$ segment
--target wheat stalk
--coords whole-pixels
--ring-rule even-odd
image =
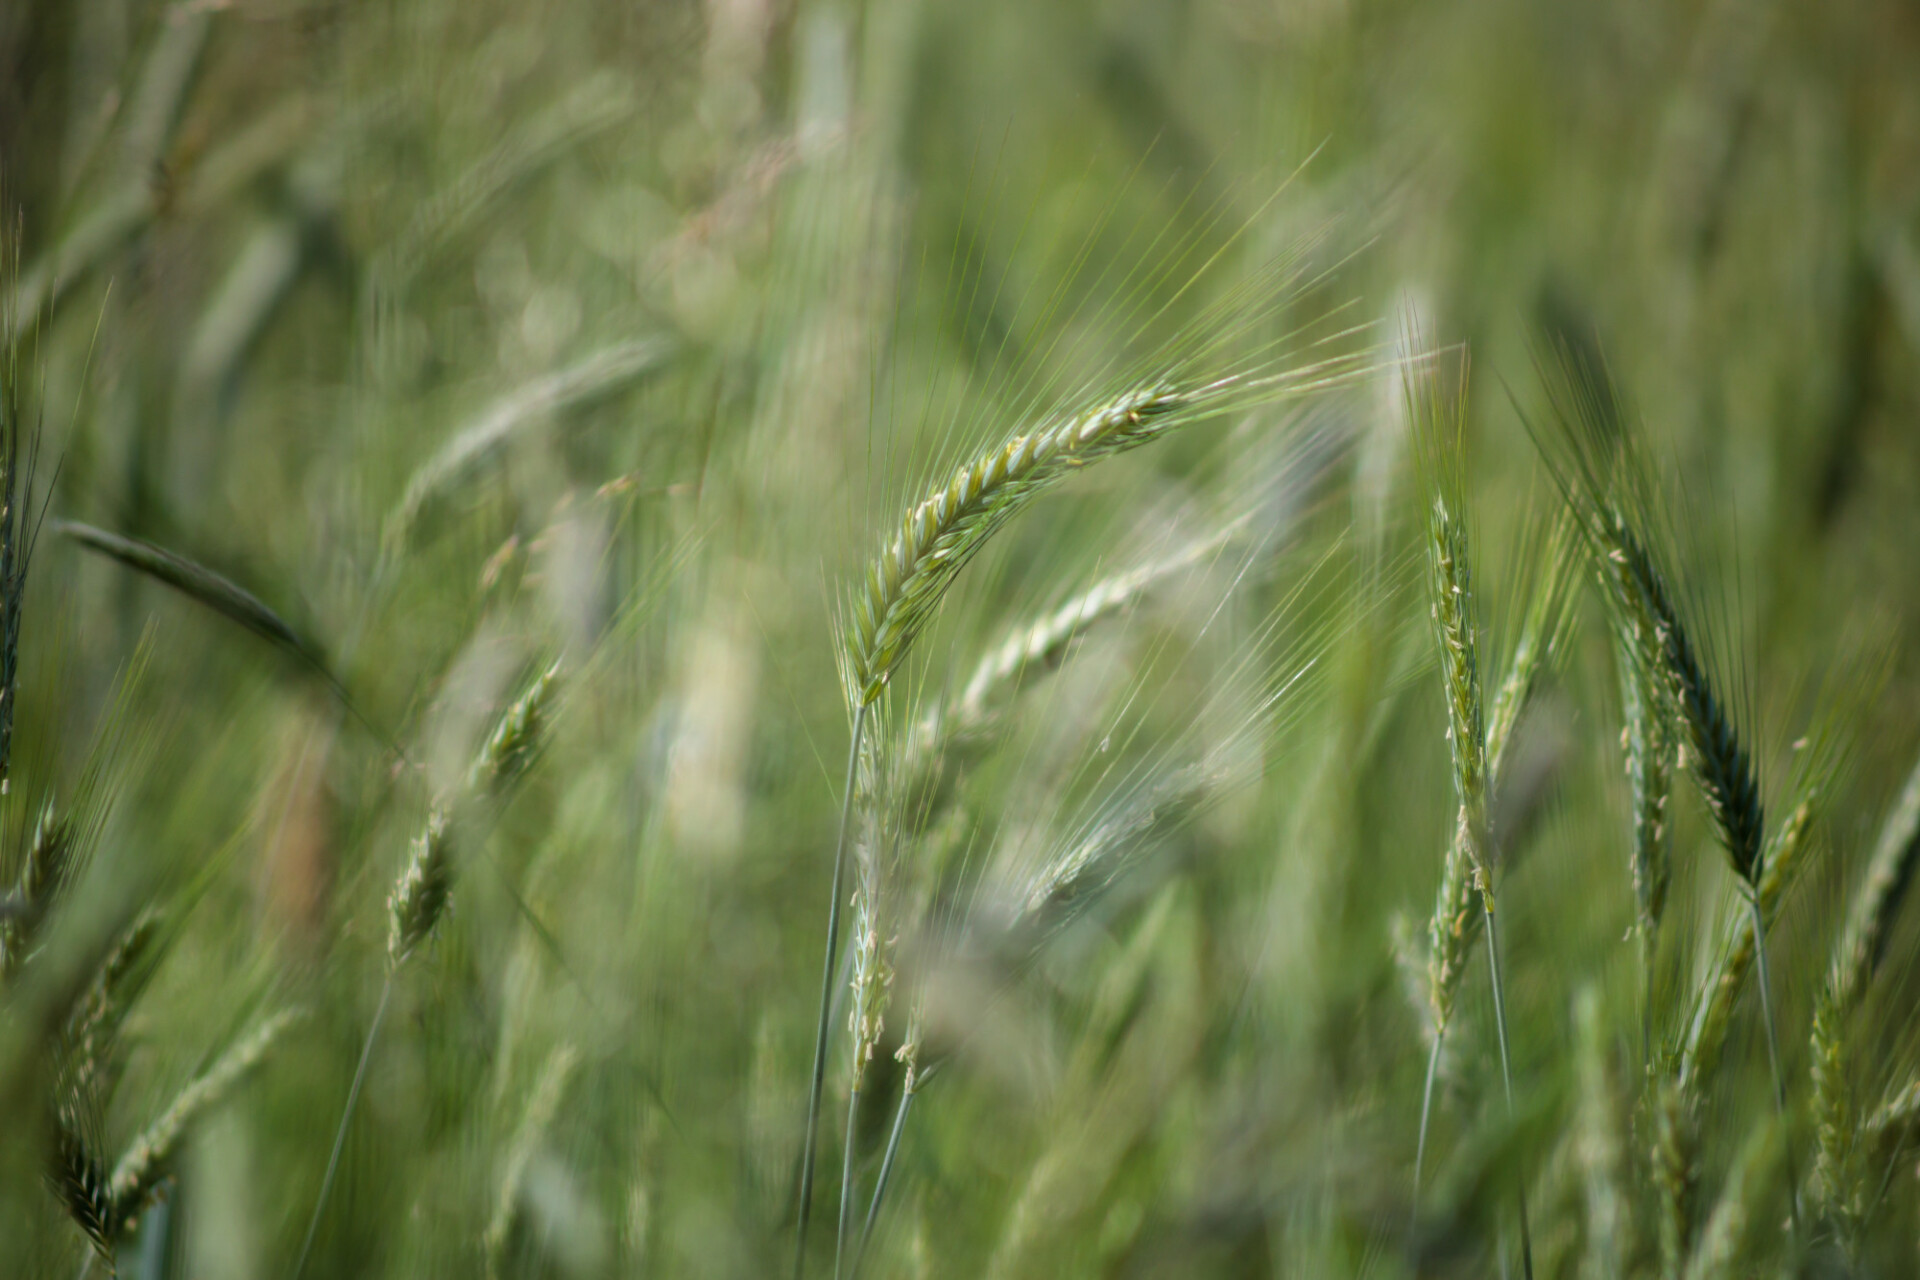
[[[1564,431],[1565,448],[1558,452],[1536,432],[1536,441],[1556,464],[1553,473],[1593,555],[1628,656],[1658,712],[1678,724],[1684,761],[1707,807],[1721,845],[1745,895],[1777,1116],[1784,1124],[1787,1100],[1765,952],[1768,841],[1757,773],[1749,751],[1676,604],[1667,579],[1642,531],[1658,526],[1655,484],[1622,422],[1612,388],[1601,371],[1579,363],[1562,350],[1560,381],[1548,380],[1550,396]],[[1711,991],[1696,1014],[1681,1069],[1690,1087],[1697,1086],[1700,1035],[1713,1036]],[[1803,831],[1777,847],[1794,851],[1803,846]],[[1793,1166],[1790,1141],[1785,1159]],[[1797,1219],[1797,1198],[1789,1203]]]
[[[312,1215],[292,1275],[299,1280],[309,1258],[338,1169],[348,1129],[400,969],[431,936],[450,907],[454,873],[453,846],[456,823],[448,805],[435,804],[388,898],[388,965],[376,1006],[351,1083]],[[468,773],[467,782],[474,799],[486,803],[501,804],[544,747],[560,668],[557,662],[544,670],[500,716]]]
[[[1076,414],[1059,417],[1009,439],[960,468],[951,480],[912,507],[854,592],[847,613],[841,659],[854,715],[828,919],[828,933],[802,1162],[793,1275],[802,1275],[810,1217],[821,1084],[824,1079],[848,830],[867,715],[962,569],[996,532],[1042,492],[1077,469],[1159,439],[1183,424],[1219,415],[1234,403],[1254,403],[1332,383],[1357,367],[1353,361],[1338,359],[1288,373],[1261,377],[1233,376],[1197,382],[1173,372]]]
[[[1408,379],[1405,389],[1409,419],[1413,422],[1427,484],[1425,534],[1430,614],[1439,654],[1457,813],[1434,924],[1430,984],[1436,1014],[1451,1003],[1449,985],[1458,985],[1459,975],[1448,963],[1463,964],[1467,937],[1454,896],[1464,896],[1469,873],[1480,900],[1494,1005],[1503,1090],[1510,1116],[1515,1104],[1495,897],[1495,878],[1488,816],[1490,784],[1468,535],[1464,518],[1464,479],[1460,471],[1466,405],[1463,393],[1449,406],[1430,377],[1424,396]],[[1423,1160],[1426,1124],[1444,1020],[1436,1016],[1436,1031],[1423,1098],[1423,1120],[1416,1152],[1416,1186]],[[1524,1182],[1515,1187],[1523,1273],[1531,1280],[1533,1261]]]

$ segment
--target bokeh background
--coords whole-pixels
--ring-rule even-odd
[[[10,0],[0,8],[0,167],[15,361],[40,438],[29,507],[50,512],[31,561],[6,843],[17,859],[45,800],[98,816],[59,934],[77,949],[152,906],[165,942],[127,1019],[98,1141],[116,1152],[259,1016],[305,1011],[254,1074],[183,1137],[171,1194],[120,1246],[120,1275],[234,1278],[290,1273],[386,974],[386,896],[433,796],[456,786],[493,717],[546,662],[564,663],[549,745],[513,800],[461,847],[451,917],[397,979],[309,1264],[310,1275],[761,1276],[785,1267],[848,718],[837,659],[843,598],[913,496],[1029,411],[1208,325],[1208,303],[1292,263],[1260,314],[1273,331],[1346,329],[1387,362],[1419,341],[1472,352],[1466,471],[1491,634],[1509,635],[1551,494],[1529,434],[1542,333],[1602,353],[1681,498],[1678,555],[1736,667],[1764,781],[1783,788],[1806,726],[1836,706],[1850,750],[1806,877],[1781,912],[1775,972],[1789,1072],[1805,1081],[1807,1024],[1837,919],[1914,753],[1920,588],[1920,15],[1902,3],[1195,0],[1191,3]],[[1452,816],[1444,723],[1420,586],[1418,497],[1394,367],[1255,411],[1081,476],[1014,525],[970,568],[897,692],[898,725],[960,683],[993,639],[1098,580],[1255,511],[1255,543],[1198,560],[1031,685],[906,850],[894,922],[900,984],[857,1153],[870,1191],[899,1078],[892,1062],[926,925],[965,917],[965,896],[911,860],[1014,869],[1197,760],[1235,779],[1028,955],[976,957],[938,985],[950,1064],[917,1102],[865,1270],[872,1275],[1467,1275],[1495,1265],[1501,1164],[1517,1146],[1531,1165],[1540,1271],[1590,1275],[1593,1225],[1563,1140],[1576,994],[1593,993],[1628,1045],[1639,1026],[1616,693],[1595,603],[1528,721],[1540,814],[1511,882],[1510,980],[1527,1123],[1516,1138],[1495,1104],[1480,970],[1428,1153],[1430,1226],[1407,1230],[1424,1048],[1393,948],[1394,916],[1425,920]],[[62,536],[61,518],[152,541],[241,583],[322,651],[353,703],[232,621]],[[0,1271],[70,1276],[88,1245],[44,1183],[34,1088],[9,1085]],[[1732,890],[1690,794],[1679,817],[1672,989],[1683,993],[1715,947]],[[1757,1015],[1745,1005],[1702,1139],[1705,1204],[1769,1095]],[[1863,1106],[1906,1082],[1920,1057],[1902,1009],[1920,939],[1902,926],[1856,1063]],[[1914,1266],[1911,1161],[1890,1169],[1876,1274]],[[811,1265],[826,1274],[842,1156],[825,1140]],[[825,1130],[845,1124],[845,1037],[838,1019]],[[32,1059],[26,1014],[11,1014],[9,1063]],[[1306,670],[1275,707],[1257,693]]]

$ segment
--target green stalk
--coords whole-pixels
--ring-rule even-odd
[[[1482,895],[1483,912],[1487,931],[1486,948],[1489,958],[1490,972],[1503,1084],[1509,1116],[1514,1114],[1515,1108],[1510,1061],[1509,1035],[1505,1010],[1504,989],[1495,911],[1490,890]],[[1533,1280],[1530,1233],[1524,1183],[1522,1178],[1516,1187],[1522,1253],[1523,1273],[1526,1280]]]
[[[888,1188],[898,1149],[912,1102],[918,1091],[918,1083],[910,1069],[892,1125],[875,1189],[854,1255],[849,1280],[857,1280],[860,1266],[871,1239],[881,1205]]]
[[[841,1193],[835,1247],[834,1280],[841,1280],[843,1272],[843,1252],[854,1188],[854,1173],[856,1146],[856,1129],[860,1097],[859,1088],[850,1089],[842,1172]]]
[[[1793,1230],[1796,1237],[1800,1235],[1799,1187],[1791,1137],[1786,1127],[1787,1109],[1785,1081],[1781,1065],[1775,1020],[1771,997],[1763,918],[1757,891],[1748,898],[1755,941],[1756,974],[1773,1085],[1776,1114],[1782,1125],[1782,1137],[1790,1191],[1789,1207]]]
[[[856,709],[851,737],[832,881],[827,939],[820,997],[818,1025],[806,1120],[793,1271],[796,1280],[804,1274],[805,1246],[810,1219],[811,1199],[815,1169],[818,1122],[828,1047],[847,843],[859,755],[869,703],[862,701]]]
[[[1445,1028],[1439,1026],[1435,1032],[1426,1071],[1413,1177],[1412,1198],[1409,1227],[1410,1233],[1418,1225],[1418,1199],[1421,1187],[1425,1148],[1428,1136],[1432,1102]]]
[[[376,1038],[387,1010],[393,987],[394,968],[390,967],[353,1078],[314,1210],[292,1276],[296,1280],[302,1275],[316,1237],[318,1227],[338,1169],[350,1120],[363,1086]]]

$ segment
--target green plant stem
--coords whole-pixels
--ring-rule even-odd
[[[1443,1026],[1436,1028],[1426,1070],[1414,1168],[1409,1228],[1410,1234],[1417,1225],[1420,1193],[1424,1163],[1424,1155],[1429,1129],[1432,1102],[1445,1029]]]
[[[1503,1084],[1509,1116],[1515,1114],[1515,1105],[1510,1060],[1509,1035],[1505,1010],[1503,978],[1495,912],[1490,891],[1482,894],[1482,904],[1487,933],[1486,948],[1488,955]],[[1530,1233],[1526,1202],[1524,1179],[1519,1179],[1516,1186],[1522,1254],[1523,1276],[1528,1280],[1533,1280]]]
[[[881,1205],[889,1184],[896,1156],[912,1102],[918,1091],[918,1083],[910,1080],[904,1089],[893,1120],[875,1188],[854,1254],[849,1280],[857,1280],[860,1267],[874,1230]]]
[[[1773,1085],[1776,1114],[1782,1125],[1784,1156],[1788,1177],[1790,1215],[1795,1236],[1800,1235],[1799,1188],[1791,1136],[1786,1127],[1787,1111],[1785,1082],[1780,1060],[1776,1027],[1772,1006],[1763,917],[1757,892],[1748,896],[1755,947],[1756,974]]]
[[[861,1092],[856,1088],[850,1090],[843,1161],[839,1210],[836,1234],[834,1275],[836,1280],[841,1280],[843,1272],[843,1255],[854,1188],[854,1172],[856,1148],[856,1128]]]
[[[301,1250],[292,1273],[293,1280],[299,1280],[308,1260],[338,1168],[351,1118],[364,1083],[373,1048],[392,994],[395,970],[390,967],[354,1074],[318,1196]]]
[[[805,1246],[809,1224],[816,1155],[817,1131],[829,1038],[840,915],[848,836],[858,761],[868,706],[864,700],[855,710],[833,871],[827,938],[820,997],[817,1035],[809,1094],[801,1172],[793,1274],[796,1280],[804,1274]]]

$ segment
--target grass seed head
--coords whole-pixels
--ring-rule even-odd
[[[445,810],[436,809],[429,817],[425,830],[413,842],[410,858],[389,899],[389,961],[396,969],[432,934],[448,908],[453,878],[451,822]]]
[[[142,1214],[164,1194],[166,1183],[172,1172],[181,1137],[194,1120],[229,1096],[242,1080],[263,1061],[277,1039],[299,1016],[288,1010],[266,1019],[222,1055],[214,1065],[184,1088],[153,1123],[132,1142],[112,1172],[110,1186],[116,1236],[130,1235]]]
[[[1185,388],[1169,383],[1154,383],[1115,398],[1091,410],[1015,436],[960,469],[948,484],[928,495],[906,514],[895,537],[869,568],[862,589],[855,594],[848,633],[848,664],[854,698],[864,705],[876,700],[959,572],[997,530],[1040,491],[1078,467],[1139,446],[1159,436],[1208,399],[1211,388]]]
[[[1916,864],[1920,864],[1920,765],[1916,765],[1883,825],[1871,859],[1836,949],[1831,980],[1841,1010],[1852,1009],[1882,960],[1886,945],[1888,924],[1911,883]]]
[[[554,694],[561,671],[560,664],[555,662],[539,675],[528,688],[504,713],[483,747],[473,766],[471,784],[476,791],[493,799],[499,799],[522,777],[541,748]]]
[[[55,1196],[99,1256],[110,1259],[113,1251],[117,1216],[108,1175],[102,1163],[76,1128],[61,1120],[56,1124],[47,1176]]]

